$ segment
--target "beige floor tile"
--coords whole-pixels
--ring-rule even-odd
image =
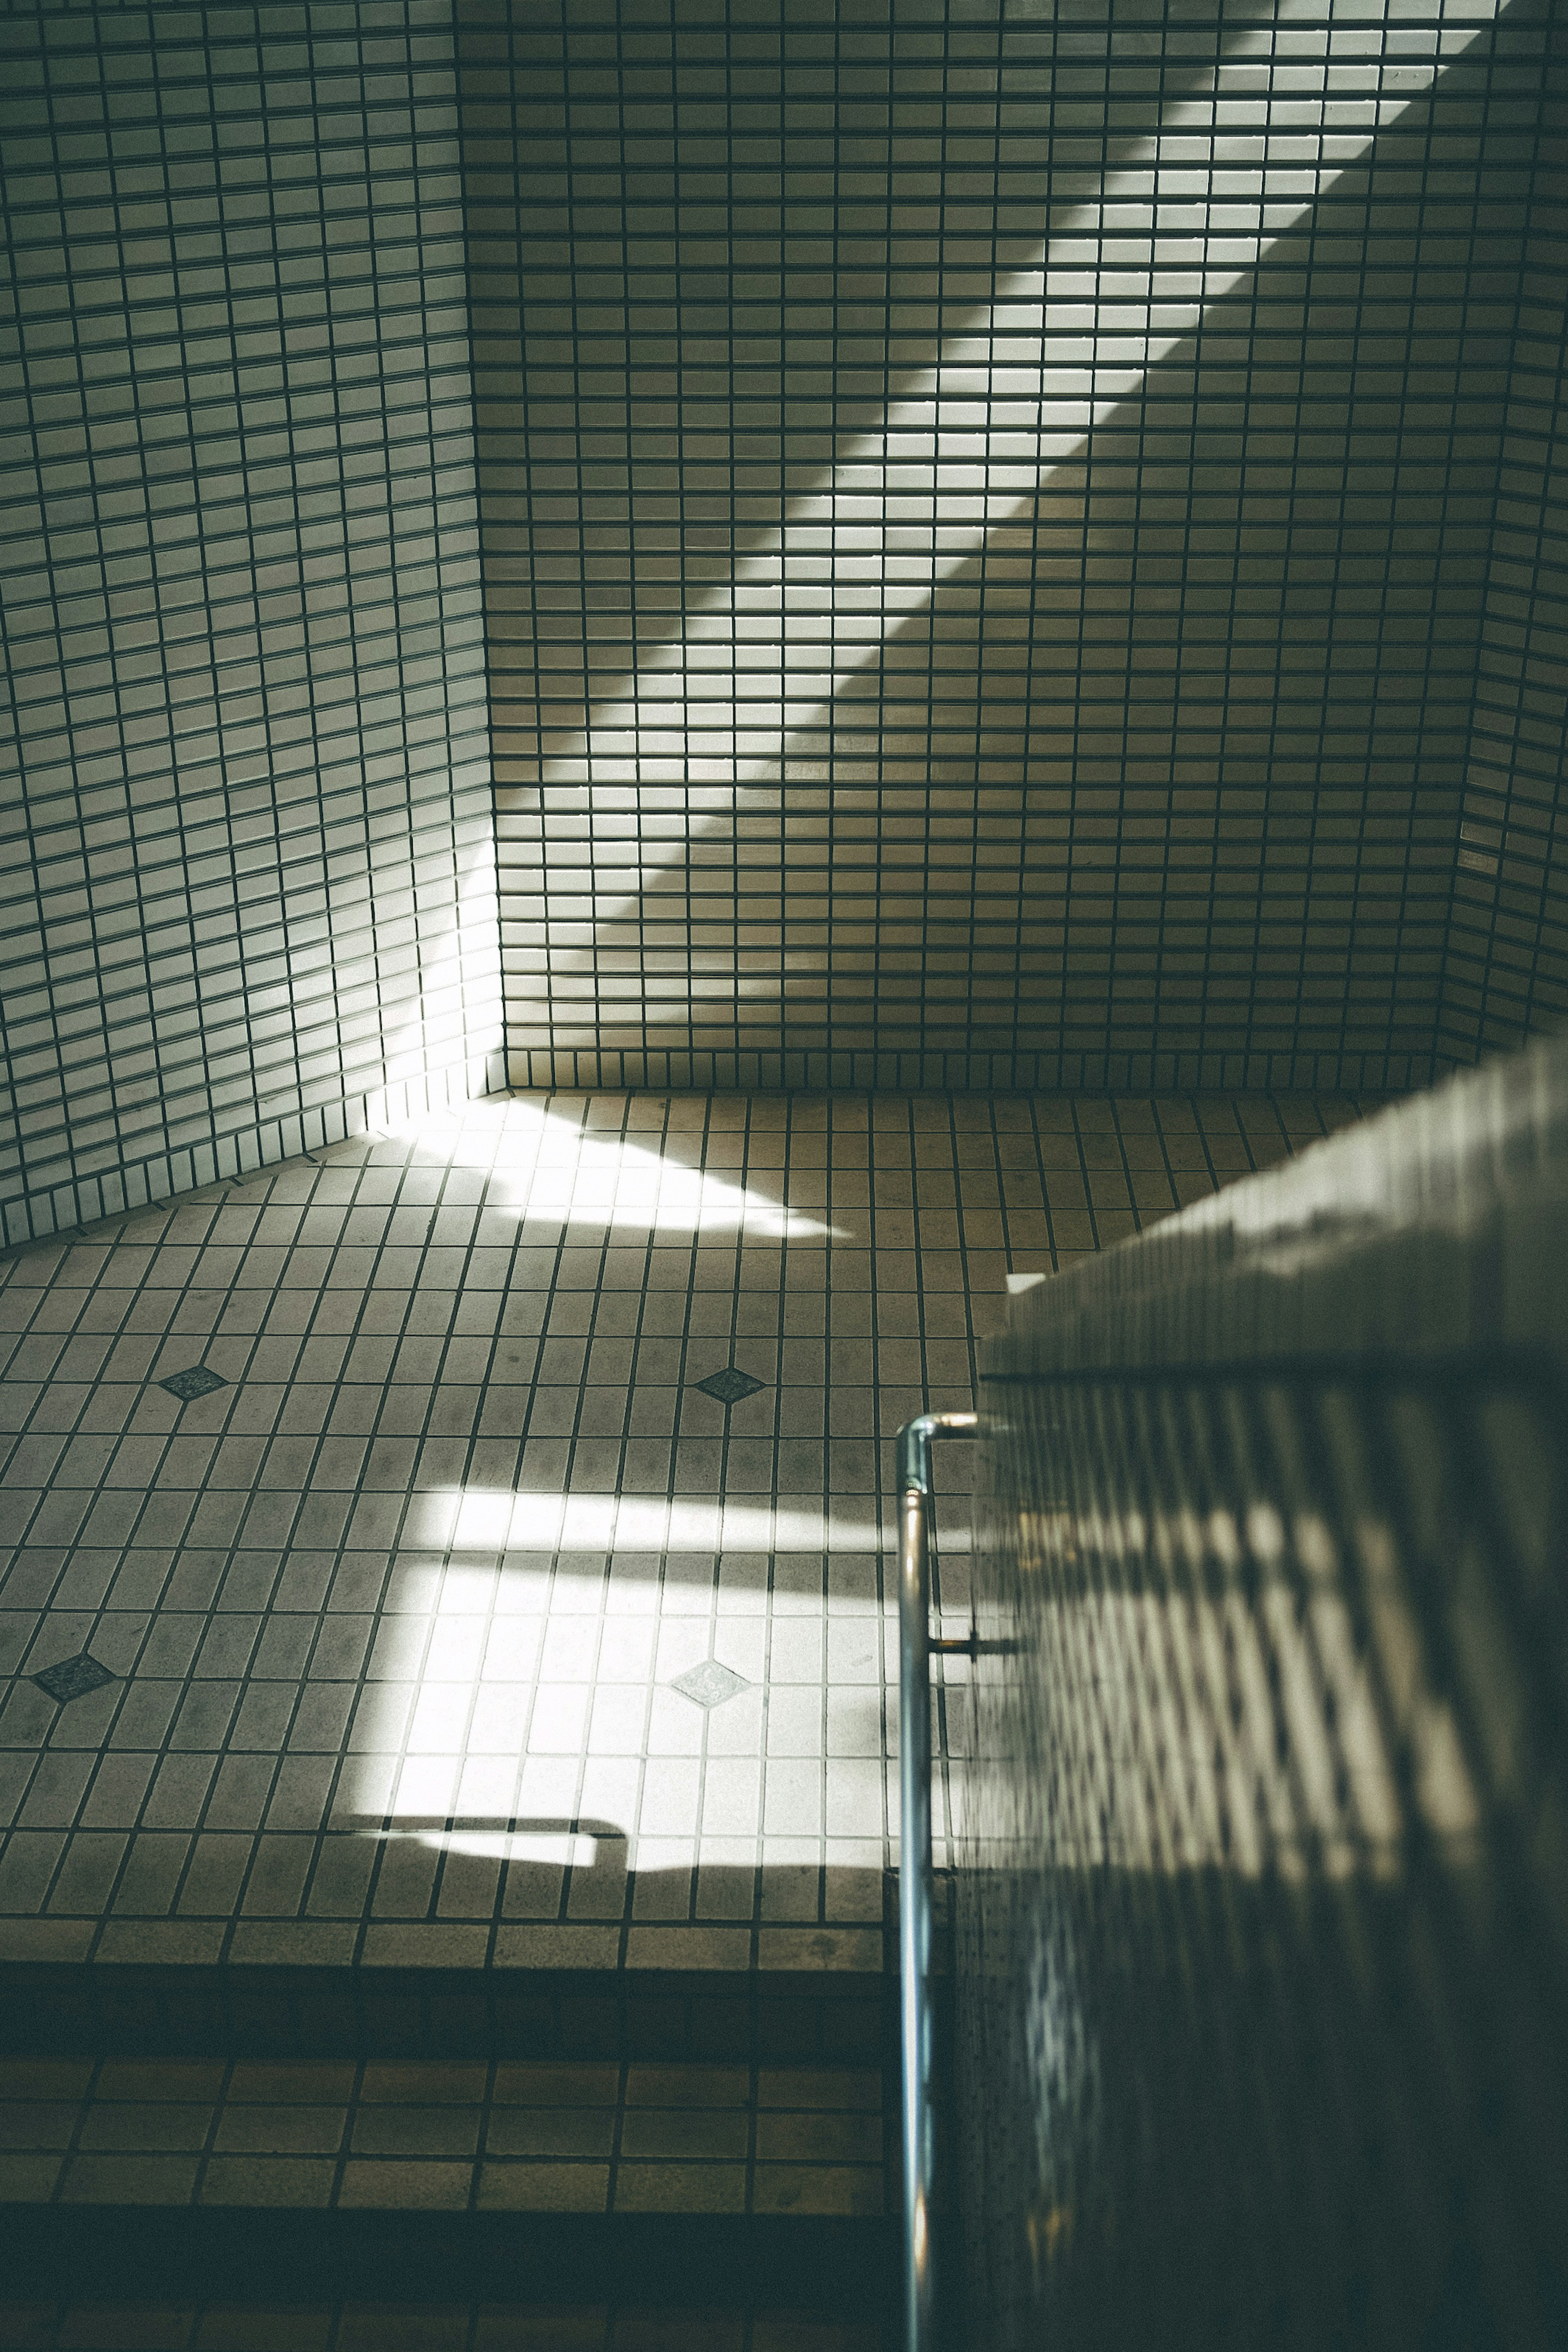
[[[0,2058],[0,2100],[47,2102],[77,2100],[85,2095],[92,2077],[93,2061],[88,2058],[28,2057]]]
[[[603,2307],[531,2306],[482,2308],[476,2320],[473,2352],[605,2352],[610,2316]]]
[[[195,2308],[176,2305],[94,2303],[71,2305],[58,2324],[55,2340],[62,2352],[184,2352],[191,2345],[196,2322]]]
[[[193,2200],[198,2165],[195,2156],[81,2154],[72,2157],[67,2166],[60,2192],[61,2202],[108,2205],[185,2205]]]
[[[592,2108],[580,2111],[561,2107],[542,2109],[492,2106],[486,2132],[485,2147],[487,2157],[573,2159],[608,2158],[613,2150],[616,2118],[614,2109]]]
[[[625,2159],[686,2159],[744,2158],[749,2150],[750,2117],[745,2110],[704,2111],[689,2107],[673,2110],[627,2108],[622,2122],[620,2153]]]
[[[346,2166],[337,2202],[341,2207],[421,2210],[459,2210],[468,2208],[475,2171],[472,2164],[411,2160],[398,2163],[353,2160]]]
[[[752,2209],[754,2213],[875,2217],[883,2211],[883,2185],[880,2168],[757,2163],[753,2178]]]
[[[342,2144],[348,2120],[347,2106],[316,2106],[296,2104],[275,2105],[236,2105],[228,2103],[222,2111],[213,2146],[226,2154],[291,2155],[335,2155]]]
[[[136,2101],[111,2103],[96,2099],[83,2122],[80,2143],[84,2148],[100,2150],[171,2151],[200,2151],[205,2145],[216,2110],[210,2105],[179,2102],[157,2103]]]
[[[568,2106],[614,2106],[620,2094],[620,2069],[615,2065],[503,2061],[496,2065],[491,2095],[497,2108],[507,2103],[525,2107]]]
[[[751,2079],[742,2067],[705,2064],[656,2066],[634,2063],[627,2068],[625,2095],[627,2111],[647,2107],[664,2109],[689,2108],[702,2110],[744,2108],[751,2095]]]
[[[240,2059],[232,2067],[225,2097],[229,2107],[255,2102],[277,2106],[288,2103],[326,2106],[346,2103],[354,2089],[358,2070],[352,2063],[313,2062],[286,2066]]]
[[[777,2109],[834,2110],[851,2109],[880,2113],[884,2097],[883,2076],[868,2069],[784,2068],[760,2069],[757,2080],[757,2103],[760,2110]]]
[[[431,2105],[448,2104],[466,2107],[484,2099],[489,2070],[484,2063],[413,2062],[371,2062],[364,2064],[358,2087],[361,2105]]]
[[[24,2151],[64,2150],[71,2143],[79,2112],[79,2102],[42,2101],[8,2099],[0,2101],[0,2149]]]
[[[324,2209],[331,2204],[335,2168],[333,2162],[293,2158],[241,2157],[216,2155],[208,2160],[201,2181],[200,2200],[203,2204],[244,2207],[289,2207]]]
[[[718,2213],[745,2210],[746,2171],[742,2164],[622,2163],[616,2167],[613,2209],[618,2212]]]
[[[46,2203],[51,2200],[62,2171],[63,2158],[58,2153],[8,2151],[0,2155],[0,2205]]]
[[[464,2352],[470,2326],[468,2309],[430,2310],[405,2305],[361,2305],[345,2307],[339,2319],[335,2352]]]
[[[193,2352],[328,2352],[334,2315],[329,2308],[303,2309],[283,2305],[274,2308],[209,2305],[203,2310],[193,2344]]]
[[[882,2158],[882,2119],[880,2114],[763,2114],[758,2116],[755,2146],[759,2168],[764,2162],[804,2164],[879,2164]]]
[[[535,2162],[487,2161],[480,2171],[478,2204],[482,2210],[602,2213],[606,2210],[609,2195],[609,2168],[607,2165]]]

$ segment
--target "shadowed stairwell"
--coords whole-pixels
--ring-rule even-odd
[[[313,0],[264,9],[19,0],[0,25],[0,597],[3,861],[0,1335],[0,2345],[38,2352],[888,2351],[908,2342],[900,2270],[898,1534],[891,1438],[916,1413],[970,1409],[989,1365],[1139,1291],[1149,1230],[1562,1015],[1568,967],[1557,797],[1568,705],[1563,553],[1563,18],[1551,0],[1349,16],[1318,0],[1216,7],[735,7],[680,0]],[[1022,2345],[1055,2278],[1090,2345],[1097,2173],[1038,2170],[1028,2098],[1089,2035],[1069,1940],[1012,1923],[1040,1996],[995,2107],[995,2157],[952,2153],[973,2021],[975,1838],[999,1788],[983,1660],[933,1664],[935,2239],[959,2279],[959,2181],[1036,2180],[979,2265]],[[1012,1573],[1054,1576],[1155,1524],[1104,1468],[1076,1533],[1005,1446],[995,1391],[978,1451],[942,1463],[933,1625],[960,1641]],[[1084,1671],[1166,1722],[1162,1614]],[[1188,2309],[1129,2220],[1125,2341]],[[1154,1823],[1190,1764],[1180,1742],[1145,1774]],[[1230,1265],[1226,1204],[1176,1233]],[[1210,2305],[1208,2351],[1242,2343],[1245,2298]],[[1329,1259],[1354,1223],[1336,1195],[1310,1230]],[[1318,1688],[1287,1642],[1258,1687]],[[1199,1964],[1202,1906],[1169,1946]]]

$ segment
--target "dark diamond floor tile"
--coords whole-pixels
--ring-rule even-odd
[[[706,1710],[721,1705],[749,1686],[745,1680],[717,1661],[710,1659],[674,1679],[671,1687]]]
[[[88,1695],[117,1677],[85,1651],[32,1675],[31,1679],[60,1705]]]
[[[764,1383],[731,1366],[713,1374],[696,1384],[700,1391],[728,1408],[762,1389]]]
[[[193,1401],[208,1394],[228,1384],[226,1380],[205,1366],[196,1366],[163,1380],[159,1384],[182,1401]]]

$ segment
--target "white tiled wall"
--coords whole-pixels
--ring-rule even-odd
[[[6,671],[0,711],[0,975],[5,1022],[0,1163],[5,1239],[52,1231],[327,1141],[373,1118],[473,1092],[499,1075],[496,927],[454,71],[447,0],[253,9],[87,7],[24,1],[3,22],[5,245],[0,277],[0,562]]]
[[[510,1063],[516,1084],[1406,1085],[1431,1072],[1526,223],[1554,25],[1540,0],[1344,10],[1313,0],[1129,13],[1089,0],[1036,9],[659,10],[462,0],[463,113]]]
[[[1533,1028],[1568,1014],[1568,823],[1560,808],[1568,727],[1568,144],[1561,94],[1568,86],[1568,43],[1556,59],[1557,108],[1542,128],[1508,380],[1507,427],[1502,453],[1443,1001],[1443,1048],[1458,1061],[1515,1045]]]

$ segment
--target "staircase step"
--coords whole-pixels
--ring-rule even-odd
[[[897,1986],[890,1975],[818,1969],[764,1970],[519,1969],[385,1967],[317,1968],[86,1963],[30,1965],[0,1966],[0,2053],[246,2057],[368,2056],[647,2059],[882,2065],[896,2036]]]
[[[53,2055],[0,2060],[5,2147],[0,2157],[0,2201],[11,2208],[20,2243],[92,2245],[98,2229],[134,2208],[157,2243],[227,2246],[241,2221],[271,2232],[294,2227],[350,2251],[404,2222],[431,2248],[502,2244],[533,2231],[542,2245],[632,2242],[668,2223],[715,2232],[715,2247],[778,2238],[776,2226],[857,2224],[867,2242],[880,2242],[891,2167],[884,2074],[876,2068],[576,2061],[140,2058]]]
[[[872,2352],[898,2300],[896,2243],[886,2221],[703,2215],[577,2216],[277,2212],[57,2208],[28,2216],[26,2231],[8,2231],[5,2304],[0,2305],[0,2347],[60,2342],[59,2318],[69,2306],[147,2306],[163,2324],[118,2334],[77,2324],[62,2340],[121,2351],[195,2341],[269,2352],[318,2340],[323,2305],[409,2306],[425,2320],[416,2338],[391,2326],[355,2339],[384,2352],[403,2340],[428,2347],[471,2340],[453,2324],[481,2305],[498,2306],[477,2342],[534,2347],[599,2342],[589,2331],[616,2309],[688,2315],[712,2327],[714,2343],[742,2345],[733,2323],[763,2312],[796,2323],[778,2342],[839,2342],[799,2323],[857,2324],[856,2351]],[[252,2307],[252,2327],[184,2332],[176,2315],[213,2304]],[[696,2327],[689,2336],[660,2330],[660,2341],[687,2352],[705,2340]],[[296,2330],[258,2328],[256,2312],[293,2317]],[[431,2324],[445,2305],[452,2332]],[[313,2305],[319,2329],[298,2327]],[[515,2332],[502,2328],[507,2306],[513,2308]]]

